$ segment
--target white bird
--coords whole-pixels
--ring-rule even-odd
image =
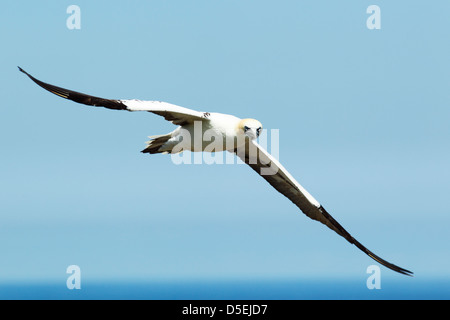
[[[39,86],[63,98],[87,105],[104,107],[117,110],[138,111],[147,111],[162,116],[167,120],[178,126],[173,132],[163,135],[153,136],[148,145],[142,152],[152,154],[177,152],[183,150],[173,150],[182,142],[183,132],[187,132],[192,136],[196,135],[194,125],[196,121],[200,121],[202,125],[202,137],[207,130],[211,130],[217,135],[223,138],[222,150],[216,148],[215,151],[228,151],[236,154],[247,164],[259,174],[277,190],[289,199],[307,216],[324,224],[379,263],[399,273],[412,276],[412,272],[395,265],[379,257],[370,251],[353,237],[324,209],[322,205],[303,188],[278,161],[259,145],[256,141],[262,129],[261,123],[253,119],[241,119],[235,116],[218,113],[201,112],[159,101],[123,100],[105,99],[69,90],[42,82],[29,74],[19,67],[20,71],[24,73]],[[183,144],[184,150],[197,151],[204,151],[206,144],[201,138],[200,143]]]

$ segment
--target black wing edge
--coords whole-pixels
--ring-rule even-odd
[[[84,94],[59,87],[49,84],[43,82],[35,78],[28,73],[20,67],[17,68],[29,77],[30,79],[43,88],[48,91],[63,98],[87,105],[94,106],[99,106],[117,110],[128,110],[125,104],[118,100],[106,99],[101,98]]]
[[[329,220],[332,225],[338,229],[343,237],[348,241],[353,244],[370,257],[382,265],[392,270],[405,275],[409,276],[413,276],[413,272],[395,265],[383,259],[376,255],[351,236],[324,208],[321,205],[319,209],[325,217]]]

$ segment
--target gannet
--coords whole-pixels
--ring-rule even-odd
[[[227,114],[208,112],[201,112],[160,101],[122,100],[106,99],[77,92],[45,83],[35,78],[19,67],[20,71],[27,75],[32,81],[48,91],[63,98],[87,105],[117,110],[138,111],[147,111],[158,115],[178,126],[175,130],[168,134],[153,136],[145,149],[140,152],[152,154],[163,153],[171,153],[182,142],[183,132],[188,132],[192,137],[195,133],[194,123],[199,121],[202,125],[202,134],[211,129],[219,136],[223,138],[222,149],[216,147],[215,151],[227,151],[236,154],[241,160],[247,164],[278,191],[290,200],[308,217],[322,223],[362,251],[377,262],[392,270],[405,275],[412,276],[412,272],[391,263],[379,257],[365,247],[346,231],[324,208],[318,201],[301,186],[281,164],[278,160],[261,147],[256,141],[262,131],[262,124],[254,119],[243,119]],[[203,138],[200,143],[183,144],[183,150],[197,151],[205,151],[205,146],[211,142],[202,142]]]

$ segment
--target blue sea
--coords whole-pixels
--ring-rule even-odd
[[[381,284],[381,289],[368,289],[365,283],[360,281],[330,280],[315,280],[251,281],[171,281],[119,282],[115,281],[93,282],[83,282],[80,289],[68,289],[65,283],[0,284],[0,299],[5,300],[141,300],[281,300],[446,300],[450,299],[450,280],[420,280],[413,278],[396,281],[386,281]]]

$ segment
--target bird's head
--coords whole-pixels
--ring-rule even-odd
[[[242,119],[238,124],[238,128],[237,128],[240,134],[244,134],[244,136],[249,138],[251,140],[257,139],[262,131],[262,124],[258,121],[254,119]]]

